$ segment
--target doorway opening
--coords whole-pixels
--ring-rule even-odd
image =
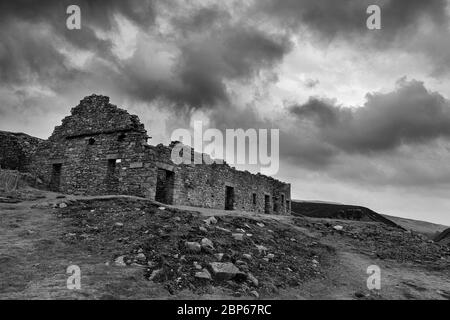
[[[116,165],[116,159],[108,159],[107,166],[107,172],[105,181],[106,185],[106,188],[110,194],[114,194],[118,193],[119,181],[117,174]]]
[[[264,213],[266,214],[270,214],[270,197],[269,195],[265,195],[264,200]]]
[[[225,210],[234,210],[234,188],[229,186],[226,186],[226,190],[225,205]]]
[[[157,175],[157,179],[155,199],[156,201],[167,204],[173,204],[175,174],[174,172],[159,168],[158,167]]]
[[[278,204],[277,199],[274,195],[272,198],[273,204],[273,213],[278,213]]]
[[[57,192],[60,190],[61,175],[62,169],[62,165],[61,163],[57,163],[52,165],[52,170],[50,183],[49,188],[50,186],[50,190]]]

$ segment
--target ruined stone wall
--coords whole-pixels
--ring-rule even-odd
[[[173,143],[170,147],[159,145],[156,149],[156,159],[155,166],[173,171],[175,173],[174,196],[174,204],[186,205],[219,209],[225,209],[226,195],[226,186],[232,187],[234,192],[234,209],[264,213],[290,214],[291,187],[290,185],[267,176],[234,169],[227,164],[207,164],[173,165],[170,159]],[[265,210],[265,195],[269,195],[269,210]],[[192,152],[192,157],[201,157],[201,154]]]
[[[26,171],[31,162],[31,159],[38,146],[42,141],[41,139],[33,137],[23,133],[16,133],[0,131],[0,167],[6,169]]]
[[[234,203],[233,208],[237,210],[252,211],[262,213],[270,213],[283,214],[290,213],[290,208],[286,205],[286,201],[290,201],[290,185],[271,178],[266,176],[252,174],[247,171],[239,171],[232,168],[225,164],[216,164],[208,165],[205,164],[201,165],[186,165],[180,171],[183,187],[178,201],[189,205],[220,209],[225,209],[226,197],[226,187],[232,187],[234,192]],[[265,210],[265,195],[269,195],[269,211]]]
[[[40,144],[33,158],[31,170],[53,190],[67,193],[96,195],[107,194],[125,194],[141,196],[168,203],[221,209],[225,209],[227,186],[232,188],[234,196],[232,203],[233,209],[251,211],[283,214],[290,213],[290,185],[266,176],[252,174],[246,171],[238,171],[225,164],[208,164],[175,165],[171,160],[172,146],[152,146],[147,144],[147,132],[137,117],[109,103],[109,97],[93,95],[82,99],[79,105],[71,110],[71,115],[63,119],[61,125],[56,127],[51,137]],[[266,194],[269,200],[266,205],[265,198]],[[192,152],[192,156],[199,155]]]
[[[36,152],[33,169],[43,181],[47,183],[51,189],[74,194],[131,194],[148,197],[151,186],[150,176],[155,174],[154,166],[151,166],[148,160],[152,156],[146,150],[147,133],[137,117],[110,104],[107,97],[93,95],[82,100],[78,106],[72,109],[71,115],[63,119],[61,126],[56,127],[51,137]],[[60,166],[58,177],[55,177],[55,169]]]

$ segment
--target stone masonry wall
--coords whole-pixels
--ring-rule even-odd
[[[285,204],[290,200],[290,185],[263,175],[254,175],[247,171],[239,171],[232,168],[225,164],[215,164],[211,165],[199,165],[187,166],[180,172],[184,185],[184,187],[181,193],[180,201],[190,205],[220,209],[224,209],[227,186],[234,189],[234,210],[253,211],[263,213],[265,212],[265,195],[269,195],[269,213],[279,213],[283,214],[291,212],[289,206]]]
[[[56,127],[51,137],[38,150],[36,154],[33,168],[40,178],[48,183],[50,187],[64,192],[78,194],[133,194],[143,196],[149,196],[148,192],[143,192],[150,188],[146,171],[153,171],[149,164],[144,168],[144,162],[148,157],[146,150],[147,133],[137,117],[109,103],[109,97],[93,95],[82,100],[78,106],[72,109],[71,115],[63,119],[61,126]],[[61,170],[59,182],[57,189],[52,182],[54,165],[61,165]]]
[[[42,141],[41,139],[33,137],[23,133],[15,133],[0,131],[0,167],[6,169],[25,171],[28,167],[30,165],[32,156],[36,151],[38,146]]]
[[[239,210],[285,214],[290,213],[290,184],[286,184],[267,176],[236,170],[226,164],[174,165],[171,160],[171,151],[174,144],[167,146],[160,145],[152,146],[147,144],[147,132],[138,117],[109,103],[109,97],[93,95],[82,99],[79,105],[71,110],[71,115],[63,119],[61,125],[56,127],[51,137],[38,146],[30,170],[34,173],[52,189],[67,193],[96,195],[107,194],[125,194],[141,196],[154,199],[157,193],[158,169],[161,177],[171,177],[165,182],[160,179],[159,192],[169,192],[167,198],[174,204],[224,209],[226,198],[226,187],[232,187],[234,191],[233,209]],[[266,209],[265,198],[266,194],[270,199]]]
[[[291,185],[287,184],[267,176],[234,169],[227,164],[200,164],[182,165],[174,166],[170,159],[173,143],[170,147],[159,145],[156,152],[157,158],[155,165],[159,167],[168,167],[175,173],[174,198],[175,204],[221,209],[225,209],[226,186],[234,188],[234,209],[238,210],[251,211],[265,213],[265,195],[269,196],[269,213],[287,214],[290,213]],[[255,194],[255,203],[253,202],[254,198],[253,194]],[[195,156],[201,156],[197,152]]]

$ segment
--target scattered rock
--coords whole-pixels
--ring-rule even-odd
[[[175,221],[180,222],[181,220],[181,218],[177,216],[177,217],[174,218]]]
[[[213,217],[210,217],[204,220],[204,222],[208,225],[212,224],[216,224],[217,223],[217,219],[216,218],[212,216]]]
[[[214,255],[217,259],[217,260],[221,261],[224,255],[223,253],[217,253]]]
[[[204,226],[200,226],[199,229],[201,231],[205,233],[209,232],[208,231]]]
[[[115,265],[118,266],[122,267],[126,266],[125,260],[125,256],[120,256],[116,258],[115,261]]]
[[[229,233],[231,233],[231,231],[227,229],[217,226],[216,225],[216,229],[222,231]]]
[[[115,226],[122,227],[123,227],[124,224],[119,222],[117,222],[116,221]]]
[[[144,253],[138,253],[137,257],[136,255],[136,260],[139,261],[144,262],[146,261],[146,257]]]
[[[247,276],[247,278],[250,282],[251,283],[255,286],[257,287],[259,284],[259,282],[257,278],[252,275],[254,274],[248,273]]]
[[[34,208],[44,208],[49,206],[51,205],[47,202],[42,202],[40,203],[39,203],[35,205],[31,206]]]
[[[216,279],[220,281],[224,281],[233,279],[240,271],[233,263],[229,262],[224,263],[218,262],[214,262],[209,264],[210,267],[213,274],[215,278]]]
[[[268,248],[262,245],[255,245],[258,250],[259,254],[265,254],[267,252]]]
[[[251,260],[252,259],[252,255],[250,254],[243,254],[243,258],[248,259],[246,260]]]
[[[195,261],[193,264],[194,264],[194,266],[197,270],[201,270],[202,268],[203,267],[199,264],[197,264],[199,263]]]
[[[268,254],[267,254],[266,258],[271,259],[273,259],[275,257],[274,254],[270,253]]]
[[[256,290],[252,290],[251,292],[250,290],[250,294],[256,298],[258,299],[259,298],[259,294],[258,293]]]
[[[318,265],[319,263],[317,260],[313,259],[312,262],[313,264]]]
[[[333,227],[334,229],[338,231],[342,231],[343,230],[343,226],[337,225]]]
[[[188,250],[194,252],[200,252],[201,250],[201,245],[197,242],[186,242],[185,245]]]
[[[195,273],[195,277],[197,278],[209,280],[213,280],[212,279],[210,272],[206,269],[201,270],[203,271],[197,272]]]
[[[163,273],[163,269],[156,269],[155,271],[154,269],[148,279],[151,281],[153,281],[155,278]]]
[[[210,252],[214,250],[213,242],[207,238],[203,238],[201,241],[201,245],[202,249],[208,252]]]
[[[243,241],[244,234],[240,233],[233,233],[232,236],[235,240],[242,241]]]
[[[59,205],[59,208],[66,208],[67,206],[67,204],[63,202],[62,201]]]
[[[157,208],[160,210],[165,210],[167,208],[160,206],[162,207]]]
[[[262,228],[262,227],[266,227],[265,226],[263,223],[259,222],[255,224],[258,224],[256,225]]]

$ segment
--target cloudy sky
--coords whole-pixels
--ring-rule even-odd
[[[281,167],[276,177],[292,183],[293,198],[326,200],[367,206],[379,212],[450,225],[450,3],[445,0],[343,0],[339,1],[307,0],[199,1],[156,0],[148,1],[43,1],[18,0],[0,2],[0,130],[23,132],[46,139],[58,124],[83,97],[93,93],[108,95],[113,103],[138,115],[153,138],[152,143],[168,143],[173,129],[187,127],[196,119],[201,119],[211,128],[279,128]],[[81,8],[82,30],[67,30],[66,7],[75,3]],[[367,8],[371,3],[381,6],[381,30],[366,29]]]

